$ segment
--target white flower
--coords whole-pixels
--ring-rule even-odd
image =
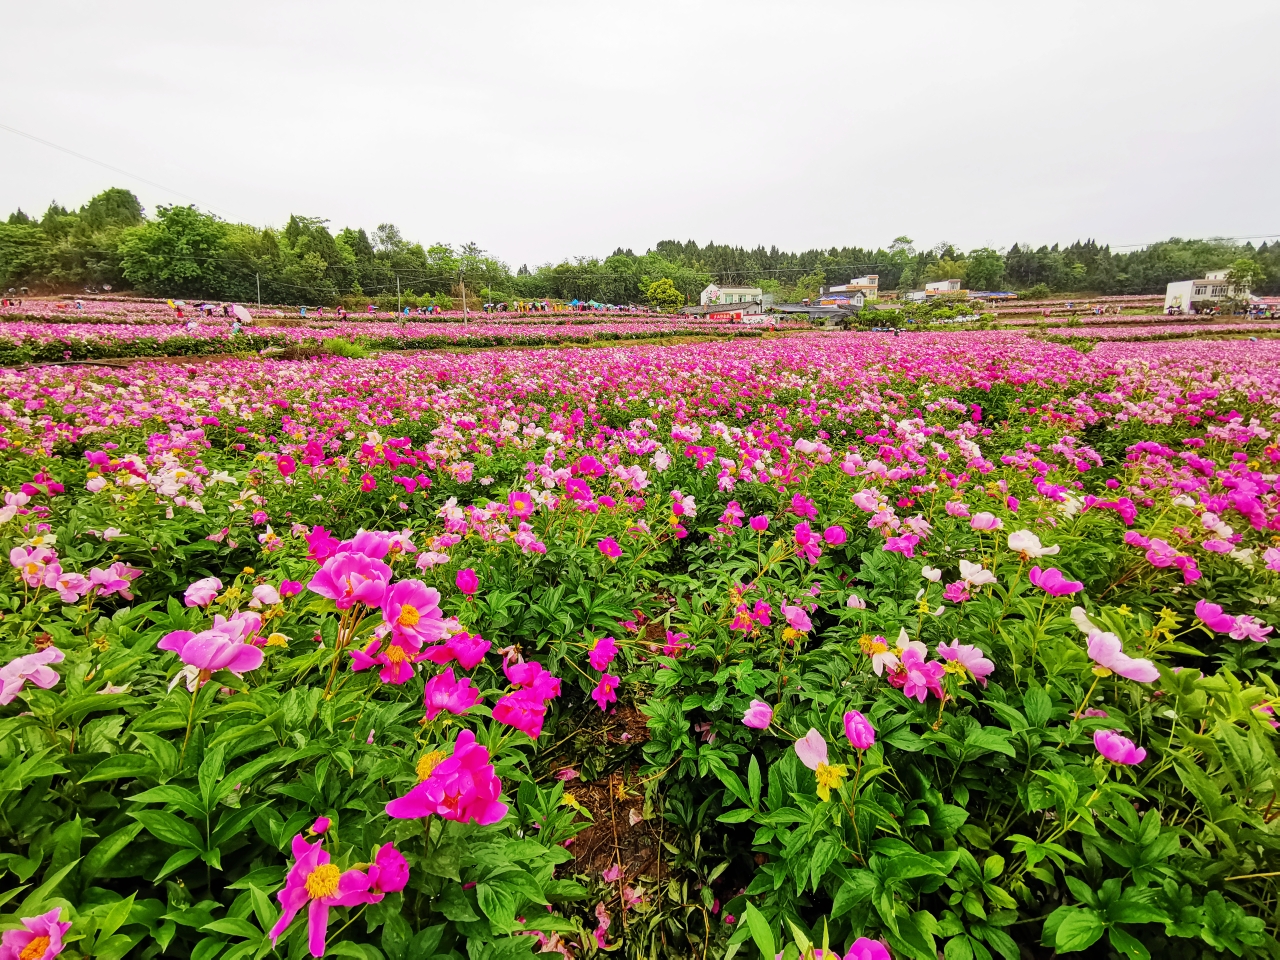
[[[993,573],[979,564],[974,564],[962,558],[959,562],[961,578],[973,588],[996,583],[997,579]]]
[[[925,579],[935,583],[941,579],[942,571],[926,564],[922,569],[922,574]]]
[[[1056,554],[1060,552],[1060,546],[1056,545],[1049,547],[1043,547],[1038,537],[1030,531],[1024,529],[1010,534],[1008,540],[1008,546],[1012,550],[1033,559]]]
[[[1091,621],[1082,607],[1078,606],[1073,606],[1070,612],[1070,616],[1073,622],[1084,634],[1088,635],[1094,632],[1100,631],[1100,628]]]
[[[867,607],[866,602],[856,594],[851,594],[846,602],[846,606],[851,609],[865,610]]]

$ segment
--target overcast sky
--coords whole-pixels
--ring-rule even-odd
[[[1280,234],[1280,53],[1278,0],[1035,2],[835,0],[831,2],[622,2],[225,0],[214,3],[42,1],[8,7],[0,59],[1,122],[166,186],[159,188],[0,130],[0,210],[43,211],[50,200],[77,207],[108,185],[132,188],[148,208],[189,199],[227,219],[279,225],[292,213],[328,218],[333,228],[395,222],[411,240],[477,243],[515,267],[632,247],[638,253],[665,239],[803,248],[886,244],[905,233],[921,248],[947,240],[965,248],[1097,238],[1117,246],[1177,237]]]

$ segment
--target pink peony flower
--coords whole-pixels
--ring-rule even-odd
[[[749,728],[762,730],[770,726],[773,716],[773,708],[768,704],[759,700],[752,700],[743,717],[742,723]]]
[[[888,949],[881,941],[860,937],[851,945],[842,960],[891,960],[891,955]]]
[[[794,748],[798,757],[805,766],[812,770],[817,770],[820,764],[826,764],[828,759],[828,747],[826,741],[816,729],[811,728],[804,737],[794,742]]]
[[[1029,572],[1029,578],[1032,584],[1043,590],[1051,596],[1058,597],[1069,595],[1083,589],[1083,583],[1066,579],[1062,572],[1056,568],[1050,568],[1043,570],[1038,566],[1033,566]]]
[[[296,472],[296,462],[293,457],[287,455],[283,455],[277,458],[276,465],[278,471],[282,477],[286,477],[290,476]]]
[[[970,599],[969,589],[969,584],[963,580],[949,583],[944,590],[943,595],[943,599],[955,603],[961,603]]]
[[[462,632],[449,637],[443,645],[429,648],[423,651],[421,658],[442,665],[456,660],[463,670],[472,670],[484,659],[492,644],[479,635]]]
[[[974,531],[983,532],[987,532],[997,530],[1003,528],[1003,522],[989,512],[983,511],[973,515],[970,519],[970,526]]]
[[[1229,635],[1234,639],[1239,640],[1247,639],[1260,643],[1268,643],[1267,635],[1274,629],[1251,615],[1242,615],[1237,618],[1234,626]]]
[[[1147,753],[1145,749],[1138,747],[1130,740],[1115,730],[1100,730],[1095,732],[1094,739],[1095,747],[1102,756],[1115,763],[1123,765],[1138,765],[1145,759]]]
[[[455,715],[464,715],[479,699],[478,689],[473,686],[470,678],[456,679],[451,666],[442,673],[432,678],[425,684],[424,693],[425,716],[428,721],[433,720],[443,710]]]
[[[339,541],[325,530],[323,526],[317,525],[305,536],[308,546],[308,559],[322,563],[339,552]]]
[[[588,660],[593,670],[603,671],[612,663],[618,652],[615,638],[608,636],[597,639],[588,654]]]
[[[165,635],[157,645],[158,649],[175,652],[184,663],[202,672],[211,673],[218,670],[225,669],[237,676],[258,668],[263,662],[263,651],[250,643],[243,642],[242,637],[246,621],[229,622],[218,618],[210,629],[197,633],[186,631],[175,631]]]
[[[278,589],[279,595],[283,598],[287,598],[298,595],[302,591],[303,587],[300,581],[284,579],[281,583]]]
[[[73,603],[88,593],[93,588],[90,580],[81,574],[64,572],[59,563],[55,562],[46,567],[43,583],[46,588],[55,590],[64,603]]]
[[[874,745],[876,738],[876,732],[870,721],[857,710],[846,712],[843,717],[845,733],[852,746],[860,750],[865,750]]]
[[[309,844],[300,833],[292,839],[292,850],[295,861],[286,877],[285,885],[277,895],[282,907],[282,914],[270,931],[273,947],[288,928],[296,915],[304,906],[308,907],[308,943],[312,957],[324,956],[330,907],[372,903],[381,900],[381,894],[370,893],[369,876],[358,870],[343,871],[332,863],[320,840]]]
[[[455,581],[458,590],[468,596],[474,595],[478,590],[479,584],[476,572],[471,568],[466,568],[458,571]]]
[[[1195,613],[1198,619],[1212,630],[1221,633],[1229,633],[1235,628],[1236,618],[1223,612],[1223,608],[1219,605],[1202,599],[1195,605]]]
[[[250,601],[248,605],[250,609],[258,609],[264,606],[270,606],[280,603],[282,599],[277,589],[269,584],[259,584],[253,588]]]
[[[913,647],[908,647],[901,655],[899,668],[902,672],[904,682],[902,688],[903,694],[908,697],[914,697],[922,704],[930,692],[941,699],[943,695],[941,680],[945,672],[944,665],[937,661],[925,661],[920,653]]]
[[[794,527],[794,535],[797,547],[797,554],[806,558],[811,565],[817,563],[822,553],[818,537],[811,529],[808,521],[803,521]]]
[[[850,594],[846,602],[846,606],[851,609],[865,610],[867,607],[866,602],[856,594]]]
[[[981,683],[983,687],[987,686],[987,678],[994,670],[994,663],[983,655],[983,651],[975,645],[963,644],[957,639],[953,639],[950,645],[940,643],[936,649],[938,656],[944,660],[957,665],[965,670]]]
[[[620,681],[619,677],[605,673],[591,693],[591,697],[598,705],[602,711],[606,710],[609,703],[616,702],[617,698],[615,693]]]
[[[898,552],[909,558],[913,558],[915,546],[919,543],[919,537],[914,534],[905,534],[901,536],[888,537],[885,542],[883,550],[891,552]]]
[[[532,515],[534,502],[531,495],[522,491],[512,491],[508,497],[508,509],[511,516],[522,519],[527,519]]]
[[[380,604],[384,621],[390,626],[394,636],[407,648],[417,652],[426,644],[434,644],[445,637],[446,629],[439,605],[440,595],[438,591],[418,579],[398,581],[386,589]]]
[[[487,749],[476,742],[474,732],[462,729],[455,743],[453,755],[439,763],[422,782],[414,787],[403,797],[390,801],[386,806],[387,815],[400,819],[414,819],[435,815],[462,823],[473,822],[482,826],[495,824],[504,818],[509,806],[500,801],[501,783],[494,773]]]
[[[1094,630],[1088,634],[1087,641],[1088,654],[1098,665],[1101,669],[1138,682],[1149,683],[1159,679],[1159,671],[1151,661],[1143,658],[1131,658],[1124,653],[1120,639],[1113,633]]]
[[[331,825],[331,820],[327,817],[319,817],[313,824],[310,831],[315,834],[323,834],[327,832]]]
[[[844,544],[847,539],[847,534],[843,527],[838,525],[833,525],[826,528],[823,533],[823,538],[826,543],[831,546],[839,546]]]
[[[751,518],[748,523],[752,531],[761,534],[766,531],[769,525],[769,520],[767,516],[762,515],[758,515]]]
[[[375,640],[362,650],[351,650],[352,661],[351,669],[356,672],[380,666],[379,678],[382,683],[392,685],[399,685],[407,682],[414,675],[413,655],[393,639],[383,648],[381,640]]]
[[[611,560],[616,560],[621,557],[623,552],[621,547],[615,539],[611,537],[602,538],[598,543],[598,549],[603,555]]]
[[[781,610],[790,628],[802,633],[806,633],[812,630],[812,623],[806,611],[802,607],[790,605],[784,601],[781,605]]]
[[[209,576],[194,582],[187,587],[184,596],[184,604],[188,607],[204,607],[211,604],[223,587],[222,582],[215,577]]]
[[[393,844],[384,844],[376,849],[374,860],[368,871],[371,888],[376,894],[401,892],[407,884],[409,873],[408,861]]]
[[[22,927],[6,930],[0,938],[0,960],[52,960],[63,952],[65,945],[62,938],[72,925],[70,921],[59,921],[62,908],[54,908],[46,913],[33,917],[21,918]]]
[[[381,606],[393,573],[385,563],[359,552],[339,552],[326,560],[308,584],[308,588],[321,596],[334,600],[338,609],[345,610],[358,603],[372,607]]]

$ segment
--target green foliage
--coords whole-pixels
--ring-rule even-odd
[[[661,278],[649,284],[646,290],[646,297],[651,305],[662,312],[669,313],[676,311],[684,304],[684,296],[668,278]]]

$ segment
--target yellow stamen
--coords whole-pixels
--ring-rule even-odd
[[[285,635],[278,632],[271,633],[266,641],[266,646],[271,647],[288,647],[289,638]]]
[[[413,606],[408,604],[404,604],[397,619],[397,623],[401,626],[412,628],[418,624],[421,618],[419,611]]]
[[[841,764],[831,765],[820,762],[817,767],[815,772],[817,783],[817,793],[823,801],[828,801],[830,797],[831,788],[838,788],[843,779],[847,774],[847,768]]]
[[[332,896],[337,890],[340,877],[340,870],[336,865],[329,863],[319,866],[306,877],[305,886],[308,896],[313,899],[318,899]]]
[[[1091,671],[1098,677],[1106,677],[1112,675],[1112,671],[1106,667],[1098,666],[1094,666]]]
[[[435,768],[446,758],[444,752],[433,750],[421,757],[416,764],[416,773],[420,781],[426,780]]]
[[[395,644],[390,644],[385,651],[385,656],[390,663],[395,664],[403,662],[407,660],[408,656],[402,648]]]
[[[50,937],[41,935],[34,938],[28,943],[18,955],[19,960],[40,960],[44,955],[48,949],[50,942]]]

